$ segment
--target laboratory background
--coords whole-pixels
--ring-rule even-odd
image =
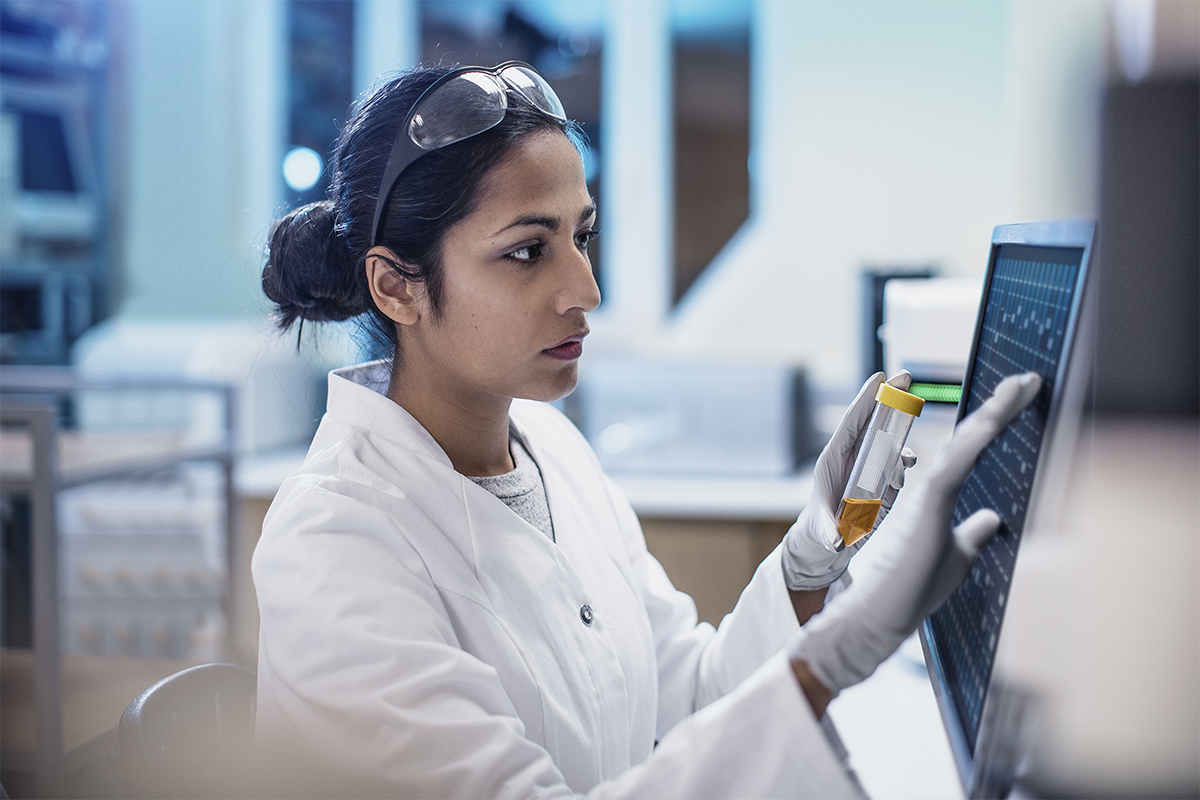
[[[947,385],[963,382],[995,225],[1040,220],[1098,221],[1080,363],[1088,366],[1087,395],[1044,478],[1055,508],[1024,541],[998,669],[1031,699],[1012,729],[1024,796],[1200,796],[1200,187],[1200,1],[1186,0],[0,0],[0,516],[3,526],[0,674],[0,783],[11,798],[114,795],[131,756],[117,725],[128,705],[152,684],[189,666],[218,661],[255,669],[258,617],[248,564],[268,506],[284,478],[299,465],[323,410],[327,370],[376,357],[351,321],[276,333],[259,280],[271,221],[325,195],[329,150],[352,106],[386,73],[423,63],[527,61],[550,81],[585,134],[584,162],[602,233],[591,254],[604,301],[593,314],[578,390],[561,403],[640,515],[649,548],[715,625],[808,500],[813,461],[862,381],[880,368]],[[875,798],[964,796],[920,643],[913,638],[863,684],[846,691],[829,707],[865,788]],[[931,402],[909,435],[920,474],[954,427],[955,404]],[[870,567],[869,545],[851,571]]]

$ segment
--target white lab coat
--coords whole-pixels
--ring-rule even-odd
[[[552,542],[487,491],[455,472],[447,456],[415,419],[384,396],[387,368],[377,361],[330,374],[328,408],[302,468],[285,482],[271,507],[252,563],[261,614],[258,678],[258,737],[279,747],[285,741],[295,757],[360,781],[351,791],[425,797],[559,797],[581,792],[597,796],[681,797],[856,796],[860,791],[805,701],[781,648],[798,627],[783,581],[778,549],[762,563],[734,610],[717,629],[697,622],[693,601],[674,587],[647,548],[636,516],[574,425],[548,404],[515,401],[510,416],[543,473],[557,543]]]

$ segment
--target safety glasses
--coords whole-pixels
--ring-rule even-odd
[[[426,153],[485,132],[500,123],[508,108],[507,88],[513,90],[541,112],[559,121],[567,121],[563,105],[549,84],[527,63],[509,60],[493,68],[472,66],[457,69],[441,77],[422,93],[408,114],[395,142],[379,189],[372,227],[372,244],[377,243],[383,211],[389,194],[402,172],[412,163]]]

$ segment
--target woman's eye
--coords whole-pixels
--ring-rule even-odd
[[[531,244],[510,252],[508,257],[517,261],[532,261],[537,259],[541,254],[543,245],[539,244]]]
[[[600,230],[592,228],[581,232],[576,236],[577,246],[581,249],[586,249],[590,242],[597,238],[600,234]]]

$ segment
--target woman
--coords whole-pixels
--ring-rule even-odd
[[[860,793],[821,723],[825,706],[839,690],[866,677],[961,579],[998,520],[987,511],[950,530],[952,499],[978,453],[1038,390],[1035,378],[1009,379],[979,414],[964,422],[950,447],[888,525],[895,569],[853,585],[816,615],[856,549],[828,549],[833,513],[882,375],[867,382],[818,462],[814,497],[781,546],[762,563],[733,611],[714,632],[647,551],[636,517],[576,429],[548,404],[573,390],[589,313],[601,300],[586,254],[596,220],[571,126],[551,88],[528,65],[508,64],[492,69],[414,69],[382,87],[352,116],[336,145],[329,200],[297,210],[276,225],[263,281],[283,323],[368,316],[395,357],[331,373],[328,408],[303,467],[284,484],[268,514],[253,566],[261,613],[257,735],[345,793],[414,796],[846,796]]]

